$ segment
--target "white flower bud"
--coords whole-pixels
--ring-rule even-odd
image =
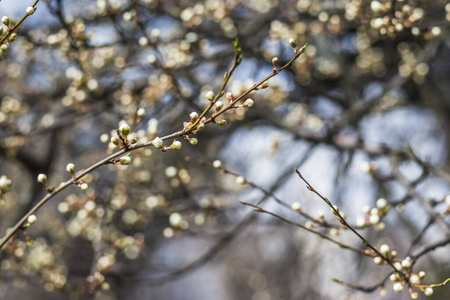
[[[208,91],[206,94],[206,98],[211,101],[213,101],[215,96],[214,92],[212,91]]]
[[[191,121],[195,122],[198,118],[199,116],[197,112],[192,112],[191,114],[190,112],[190,117]]]
[[[137,116],[139,117],[143,117],[145,114],[145,109],[143,108],[139,108],[137,111]]]
[[[217,169],[221,169],[222,168],[222,164],[220,160],[215,160],[213,163],[213,167]]]
[[[296,42],[292,39],[291,40],[290,38],[289,43],[293,48],[296,48],[297,46]]]
[[[278,63],[278,58],[276,57],[275,56],[272,60],[272,63],[275,67]]]
[[[224,120],[219,120],[217,123],[218,125],[223,126],[227,125],[227,121],[223,119]]]
[[[37,180],[37,181],[41,183],[46,184],[47,180],[47,176],[44,174],[42,173],[38,175]]]
[[[356,219],[356,226],[359,227],[365,227],[366,225],[366,220],[365,216],[359,215],[358,215]]]
[[[120,158],[120,164],[123,165],[129,165],[131,162],[131,158],[128,156],[124,156]]]
[[[172,145],[172,149],[177,150],[181,149],[182,145],[183,144],[179,141],[174,141]]]
[[[33,214],[34,215],[30,215],[27,220],[27,221],[29,224],[33,224],[37,221],[37,217]]]
[[[219,111],[223,108],[223,102],[221,101],[217,101],[215,105],[216,106],[216,110]]]
[[[156,137],[152,142],[153,146],[156,148],[161,148],[163,145],[163,140],[162,140],[158,137]]]
[[[386,244],[382,244],[380,247],[380,252],[385,255],[390,251],[390,247]]]
[[[82,183],[80,186],[81,190],[86,191],[88,188],[89,187],[87,183]]]
[[[411,266],[411,261],[409,257],[408,257],[402,261],[401,264],[404,269],[409,269]]]
[[[411,299],[416,300],[414,299],[418,299],[418,293],[416,292],[410,292],[410,295]]]
[[[433,289],[431,287],[427,287],[424,292],[425,295],[427,296],[431,296],[433,293]]]
[[[397,273],[392,273],[394,274],[391,274],[389,278],[391,280],[389,281],[395,282],[399,280],[398,275],[397,277]]]
[[[73,163],[69,163],[68,165],[67,163],[66,170],[67,171],[71,174],[73,175],[75,172],[75,165]]]
[[[401,271],[402,270],[402,266],[401,263],[397,262],[396,263],[395,261],[394,266],[397,271]]]
[[[379,223],[380,219],[378,215],[374,214],[371,214],[369,218],[369,222],[374,225]]]
[[[26,14],[29,15],[33,15],[36,9],[36,8],[29,6],[26,8]]]
[[[424,271],[420,271],[418,274],[419,278],[422,279],[424,278],[426,274],[425,273]]]
[[[236,182],[239,184],[244,184],[246,183],[246,179],[244,177],[240,176],[239,175],[236,179]]]
[[[380,265],[383,261],[381,257],[378,256],[373,259],[373,260],[375,264]]]
[[[196,138],[192,138],[189,140],[190,144],[195,145],[198,143],[198,139]]]
[[[127,136],[129,134],[130,130],[130,126],[128,124],[124,123],[125,124],[120,125],[119,130],[124,136]]]
[[[414,285],[418,283],[419,283],[420,279],[418,275],[414,274],[412,274],[409,279],[410,283]]]
[[[393,289],[394,291],[399,293],[403,291],[404,287],[403,283],[399,282],[397,284],[396,282],[393,286]]]
[[[298,202],[294,202],[293,204],[292,202],[291,208],[292,210],[297,211],[301,211],[301,204]]]
[[[0,177],[0,189],[8,191],[11,189],[11,180],[7,178],[7,177],[3,175],[3,176]]]
[[[253,100],[249,98],[249,99],[246,100],[243,104],[244,107],[252,107],[254,103],[254,102]]]
[[[378,209],[382,209],[386,207],[387,206],[387,202],[384,198],[380,198],[376,201],[376,205]]]
[[[9,26],[10,22],[10,21],[9,17],[5,16],[3,16],[1,20],[2,20],[2,22],[5,26]]]

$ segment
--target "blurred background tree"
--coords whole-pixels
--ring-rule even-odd
[[[71,178],[64,167],[72,162],[78,170],[86,169],[116,150],[110,141],[122,120],[132,125],[133,135],[140,143],[181,130],[192,112],[201,113],[208,104],[207,91],[218,91],[233,60],[233,42],[238,38],[244,59],[225,89],[236,97],[272,72],[274,56],[281,66],[293,57],[290,39],[309,46],[291,67],[269,81],[269,88],[253,93],[254,107],[234,109],[222,115],[228,125],[224,127],[211,123],[197,135],[197,146],[183,140],[182,150],[162,152],[154,148],[141,148],[131,153],[131,166],[105,165],[82,178],[90,185],[86,192],[74,185],[52,199],[36,213],[37,222],[8,242],[0,254],[0,297],[4,299],[252,299],[380,299],[380,293],[398,299],[426,298],[418,288],[395,295],[389,278],[393,269],[375,264],[371,258],[343,249],[280,219],[253,211],[237,201],[242,200],[359,249],[365,249],[359,238],[341,226],[324,202],[307,190],[292,168],[297,167],[316,190],[340,207],[349,223],[377,248],[384,244],[397,252],[399,262],[410,256],[414,262],[411,272],[426,271],[422,284],[442,283],[450,276],[449,244],[450,182],[448,151],[450,144],[450,38],[450,4],[445,0],[332,0],[228,0],[184,1],[132,0],[79,0],[5,1],[0,2],[0,14],[9,17],[10,24],[3,23],[0,70],[0,163],[1,187],[0,228],[3,233],[23,216],[47,193],[37,175],[46,174],[49,188]],[[6,27],[17,23],[32,3],[37,9],[11,37]],[[447,299],[450,295],[449,287],[435,287],[431,299]],[[350,284],[331,282],[333,277]]]

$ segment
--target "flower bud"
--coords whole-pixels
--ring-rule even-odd
[[[384,255],[385,255],[390,251],[390,247],[386,244],[382,244],[380,247],[380,252]]]
[[[383,198],[379,198],[376,202],[376,204],[377,208],[381,210],[382,209],[386,207],[387,205],[387,201]]]
[[[397,284],[396,282],[393,286],[393,289],[394,291],[399,293],[403,291],[404,287],[403,283],[399,282]]]
[[[222,168],[222,164],[220,160],[215,160],[213,163],[213,167],[217,169],[221,169]]]
[[[11,34],[9,40],[10,42],[14,42],[16,39],[17,38],[17,34],[15,32]]]
[[[120,159],[120,164],[123,165],[129,165],[131,162],[131,158],[129,156],[125,156],[121,158]]]
[[[9,17],[5,16],[3,16],[1,20],[2,20],[2,22],[5,26],[9,26],[10,22],[10,21]]]
[[[67,163],[66,170],[67,171],[71,174],[74,175],[75,171],[75,167],[73,163],[69,163],[68,165]]]
[[[262,84],[261,84],[259,88],[261,89],[265,89],[269,87],[269,85],[267,81],[266,81]]]
[[[211,101],[213,101],[215,96],[214,92],[212,91],[208,91],[206,94],[206,98]]]
[[[278,63],[278,58],[276,57],[275,56],[272,60],[272,64],[276,67]]]
[[[29,224],[33,224],[37,221],[37,217],[33,214],[34,215],[30,215],[27,220],[27,221]]]
[[[298,202],[294,202],[293,204],[292,202],[291,208],[292,210],[297,211],[301,211],[301,204]]]
[[[427,287],[424,292],[425,295],[427,296],[431,296],[433,293],[433,289],[431,287]]]
[[[47,181],[47,176],[44,174],[42,173],[38,175],[37,180],[39,182],[45,185],[46,185]]]
[[[113,136],[111,138],[111,143],[115,145],[118,145],[119,144],[118,139],[117,137]]]
[[[217,101],[215,105],[216,106],[216,110],[219,111],[223,108],[223,102],[221,101]]]
[[[373,260],[375,264],[380,265],[383,261],[381,257],[378,256],[373,259]]]
[[[161,148],[163,145],[163,141],[158,137],[156,137],[152,142],[153,146],[156,148]]]
[[[246,183],[246,179],[244,177],[240,176],[239,175],[236,179],[236,182],[239,184],[244,184]]]
[[[194,112],[190,113],[190,116],[191,122],[195,122],[198,118],[199,116],[197,112]]]
[[[411,266],[411,261],[409,257],[408,257],[402,261],[401,264],[404,269],[409,269]]]
[[[223,126],[227,125],[227,121],[225,120],[221,120],[217,122],[218,125]]]
[[[190,144],[195,145],[199,142],[198,141],[196,138],[192,138],[189,140]]]
[[[418,275],[414,274],[412,274],[409,279],[410,283],[414,285],[418,283],[419,283],[420,279]]]
[[[233,99],[233,96],[231,92],[229,92],[226,94],[226,98],[230,101],[234,100]]]
[[[289,43],[293,48],[296,48],[297,46],[296,42],[292,39],[291,40],[290,38]]]
[[[410,295],[411,299],[414,299],[412,300],[418,299],[418,293],[416,292],[412,292],[411,290]]]
[[[205,124],[204,123],[200,123],[197,127],[197,131],[201,131],[202,130],[205,128]]]
[[[136,111],[138,112],[136,113],[138,117],[143,117],[145,114],[145,110],[144,108],[140,108]]]
[[[29,15],[33,15],[36,9],[35,7],[29,6],[26,8],[26,14]]]
[[[420,271],[418,274],[419,278],[422,279],[424,278],[426,274],[425,273],[424,271]]]
[[[177,141],[175,140],[172,145],[172,149],[177,150],[181,149],[182,145],[183,144],[179,141]]]
[[[6,191],[10,191],[11,189],[11,180],[6,177],[4,175],[0,177],[0,190]]]
[[[243,104],[244,107],[252,107],[254,103],[254,102],[253,100],[249,98],[249,99],[246,100]]]
[[[82,183],[80,186],[81,190],[86,191],[88,188],[89,187],[87,183]]]
[[[0,48],[3,52],[7,50],[9,46],[9,44],[7,43],[5,43],[1,45]],[[0,36],[1,36],[3,32],[1,31],[3,30],[0,30]],[[0,27],[0,29],[2,29],[2,27]]]
[[[120,125],[119,130],[123,135],[124,136],[126,137],[129,133],[130,131],[130,126],[128,124],[124,123],[125,124]]]

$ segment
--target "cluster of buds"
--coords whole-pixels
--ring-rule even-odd
[[[137,143],[137,139],[133,135],[132,137],[130,133],[131,129],[130,126],[126,123],[123,122],[116,131],[117,135],[117,137],[112,135],[111,139],[111,143],[116,146],[120,146],[121,148],[125,148],[125,149],[132,145]]]
[[[199,121],[198,122],[199,116],[197,112],[191,112],[189,116],[190,116],[190,122],[184,122],[183,125],[184,130],[188,130],[196,121],[198,123],[197,127],[191,132],[194,134],[204,129],[205,125],[204,122],[207,120],[204,117]]]
[[[390,247],[386,244],[382,244],[379,248],[379,252],[385,257],[383,258],[379,256],[374,258],[374,263],[379,265],[387,262],[384,260],[386,259],[392,263],[396,271],[390,275],[389,279],[393,284],[393,290],[399,293],[403,291],[405,286],[406,285],[410,286],[409,291],[411,299],[418,299],[418,293],[413,290],[412,287],[420,288],[423,293],[427,296],[431,296],[433,293],[433,288],[426,286],[419,286],[422,280],[425,276],[425,272],[423,271],[416,273],[411,272],[411,268],[413,263],[412,259],[409,256],[402,260],[394,261],[397,255],[397,251],[391,251]]]
[[[379,198],[376,202],[376,208],[371,208],[368,206],[363,206],[362,210],[365,215],[361,215],[357,216],[356,221],[356,226],[360,228],[371,226],[371,225],[375,227],[375,229],[380,231],[385,229],[385,224],[381,221],[384,216],[390,211],[391,207],[388,203],[384,198]]]

